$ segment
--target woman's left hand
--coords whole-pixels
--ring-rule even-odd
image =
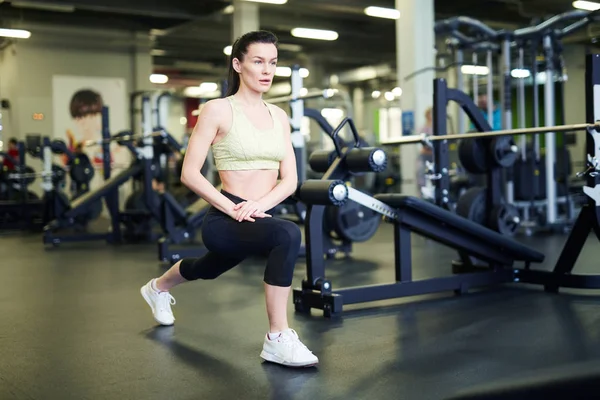
[[[240,222],[244,220],[248,220],[254,223],[253,217],[263,218],[266,217],[270,217],[270,215],[265,213],[264,207],[258,202],[249,200],[239,203],[235,205],[234,210],[238,211],[236,218],[237,221]]]

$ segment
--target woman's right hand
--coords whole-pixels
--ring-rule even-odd
[[[255,222],[255,218],[268,218],[272,217],[271,215],[261,211],[255,212],[247,216],[241,220],[239,220],[239,212],[240,206],[242,206],[247,202],[242,202],[230,209],[229,209],[227,213],[231,218],[240,222],[244,221]]]

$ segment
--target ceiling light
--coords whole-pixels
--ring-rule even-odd
[[[364,9],[365,14],[372,17],[384,18],[388,19],[392,19],[396,20],[400,18],[400,11],[396,9],[371,6]]]
[[[184,96],[188,97],[192,97],[199,98],[199,97],[206,98],[216,98],[221,96],[221,93],[217,90],[218,86],[216,83],[209,82],[205,82],[199,86],[194,86],[186,87],[183,91]],[[192,111],[192,115],[198,115],[198,113]],[[215,89],[213,90],[206,90],[208,89]]]
[[[222,10],[223,14],[231,14],[233,13],[235,9],[233,5],[229,5]]]
[[[274,4],[281,5],[287,3],[287,0],[246,0],[244,1],[250,2],[263,3],[270,4]]]
[[[330,98],[334,96],[338,91],[336,89],[328,88],[323,93],[323,97],[326,98]]]
[[[377,90],[374,90],[371,95],[373,99],[376,99],[380,97],[381,96],[381,92]]]
[[[530,71],[526,69],[513,69],[511,72],[511,76],[514,78],[520,78],[522,79],[530,77],[531,75]]]
[[[291,30],[292,36],[302,38],[321,40],[333,41],[338,39],[338,33],[334,31],[329,30],[325,30],[305,28],[295,28]]]
[[[162,56],[166,55],[167,52],[165,50],[159,49],[152,49],[150,52],[151,55],[154,56]]]
[[[489,68],[486,66],[467,65],[463,65],[462,67],[461,65],[461,71],[463,74],[474,75],[488,75],[489,73]]]
[[[599,10],[600,8],[600,3],[593,2],[589,1],[574,1],[572,4],[574,8],[575,8],[588,11],[592,11]]]
[[[18,38],[23,39],[28,39],[31,35],[30,31],[15,29],[0,29],[0,37]]]
[[[66,12],[70,13],[75,11],[75,7],[71,5],[50,4],[46,4],[41,1],[12,1],[11,6],[19,8],[25,8],[41,10],[47,11],[62,12]]]
[[[321,110],[321,114],[324,118],[329,119],[336,120],[340,120],[342,119],[344,115],[344,111],[342,109],[334,108],[325,108]]]
[[[226,46],[223,50],[223,51],[225,55],[230,56],[232,52],[232,46],[230,45],[228,46]]]
[[[186,87],[183,92],[185,97],[200,97],[202,94],[199,86],[189,86],[191,87]]]
[[[400,87],[396,87],[392,90],[392,94],[393,93],[395,97],[399,97],[401,96],[403,92],[401,88]]]
[[[150,82],[156,84],[164,84],[168,82],[168,76],[163,74],[151,74],[149,78]]]
[[[276,69],[275,75],[281,77],[290,77],[292,73],[291,67],[279,66]],[[305,78],[309,76],[309,72],[308,69],[304,68],[299,68],[299,73],[302,78]]]
[[[386,92],[384,95],[385,99],[389,101],[393,101],[395,98],[394,94],[391,92]]]
[[[276,70],[275,75],[281,77],[290,77],[292,72],[290,67],[276,67]]]
[[[218,88],[218,84],[213,82],[204,82],[199,85],[199,87],[201,92],[203,93],[216,91]]]
[[[301,88],[300,91],[300,96],[306,96],[308,93],[308,89],[306,88]]]

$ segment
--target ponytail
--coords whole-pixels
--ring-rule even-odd
[[[228,97],[234,95],[238,91],[240,83],[240,79],[239,74],[235,70],[233,66],[233,56],[230,58],[229,65],[227,85],[227,90],[225,96]],[[231,54],[233,55],[233,50]]]

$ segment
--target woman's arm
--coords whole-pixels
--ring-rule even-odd
[[[291,130],[287,114],[278,107],[273,107],[277,111],[284,130],[285,138],[286,153],[284,158],[280,164],[280,181],[270,192],[257,201],[263,206],[265,211],[270,209],[276,206],[293,194],[297,190],[298,180],[295,154],[291,139]]]
[[[223,119],[223,115],[227,115],[229,104],[223,99],[217,99],[206,102],[199,115],[197,123],[189,140],[182,167],[181,178],[182,183],[205,200],[210,204],[221,211],[229,215],[233,212],[235,204],[221,193],[200,173],[205,161],[211,145],[220,129]]]

